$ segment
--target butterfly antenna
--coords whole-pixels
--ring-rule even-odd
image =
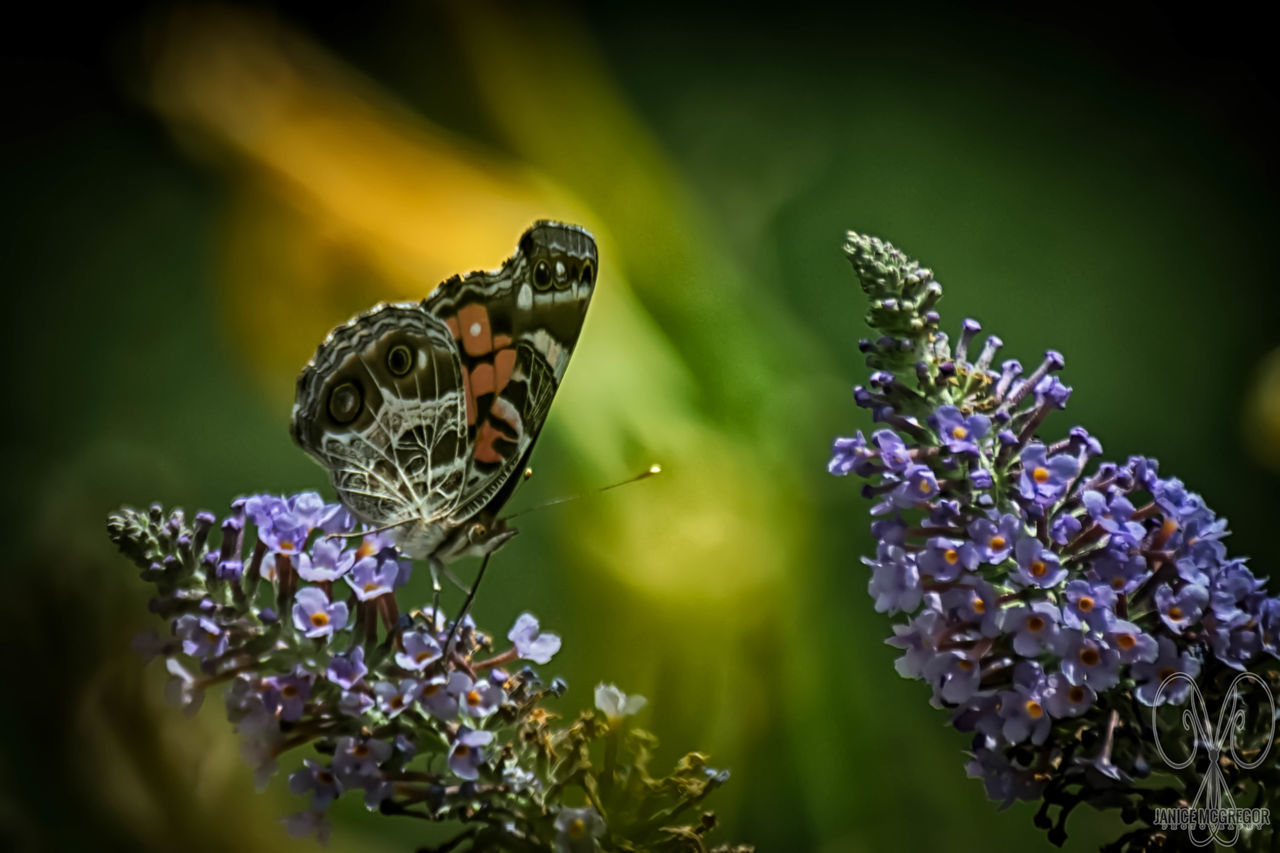
[[[637,475],[592,491],[553,500],[521,510],[501,518],[500,521],[504,522],[539,510],[588,497],[649,478],[662,472],[661,466],[655,463],[646,470]],[[532,473],[532,469],[527,469],[525,473],[526,480]]]

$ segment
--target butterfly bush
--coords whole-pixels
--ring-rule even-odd
[[[408,582],[412,566],[385,534],[369,533],[349,540],[331,535],[353,533],[356,524],[346,510],[309,492],[285,498],[260,494],[235,501],[223,520],[206,511],[189,520],[181,511],[123,509],[109,518],[109,535],[155,590],[150,609],[165,621],[169,632],[139,637],[140,651],[165,659],[170,699],[194,712],[209,689],[223,685],[227,714],[262,787],[277,771],[280,760],[292,755],[289,789],[302,799],[302,808],[285,822],[292,834],[326,839],[331,829],[325,815],[336,798],[356,794],[371,811],[457,825],[460,834],[438,849],[705,851],[705,836],[717,823],[711,812],[684,817],[729,777],[699,753],[688,753],[662,778],[649,775],[654,736],[627,723],[645,701],[604,683],[595,690],[595,708],[562,725],[549,706],[567,690],[560,678],[545,684],[532,666],[548,664],[562,643],[525,612],[501,639],[481,632],[469,616],[450,622],[430,608],[400,612],[396,592]]]
[[[1072,391],[1057,377],[1065,359],[1052,350],[1028,372],[1017,360],[995,361],[1002,342],[993,335],[978,344],[979,323],[965,319],[953,348],[934,309],[943,291],[931,272],[879,239],[850,232],[845,249],[871,306],[866,320],[878,338],[859,342],[872,373],[852,396],[881,428],[835,439],[829,471],[866,480],[862,493],[871,503],[875,556],[864,556],[874,608],[895,618],[890,645],[903,651],[895,664],[900,675],[928,683],[933,706],[946,709],[955,728],[973,736],[966,769],[1003,808],[1018,800],[1042,801],[1035,820],[1056,844],[1064,842],[1066,817],[1078,803],[1117,810],[1134,827],[1110,846],[1114,849],[1171,849],[1187,837],[1155,826],[1154,807],[1207,805],[1198,792],[1206,763],[1175,772],[1156,756],[1153,707],[1186,704],[1191,687],[1186,679],[1164,680],[1179,671],[1197,680],[1208,708],[1216,712],[1231,676],[1253,667],[1275,684],[1280,602],[1223,543],[1227,524],[1177,478],[1159,476],[1156,460],[1135,456],[1122,463],[1101,461],[1101,443],[1079,425],[1048,439],[1049,416],[1065,407]],[[1263,770],[1226,775],[1236,805],[1261,805],[1280,782],[1274,761]]]

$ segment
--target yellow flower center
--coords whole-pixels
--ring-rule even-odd
[[[1078,608],[1083,612],[1091,612],[1095,605],[1094,599],[1087,595],[1080,598],[1077,604]]]
[[[1027,700],[1024,706],[1027,714],[1033,719],[1040,719],[1043,715],[1043,709],[1041,705],[1034,700]]]
[[[1032,477],[1037,483],[1042,484],[1048,482],[1051,477],[1050,472],[1044,466],[1038,466],[1032,470]]]
[[[482,701],[480,693],[473,689],[466,694],[466,700],[468,704],[474,707],[479,705]]]
[[[1038,633],[1043,630],[1046,624],[1044,618],[1038,615],[1033,615],[1027,619],[1026,624],[1027,629],[1034,633]]]
[[[957,426],[952,429],[951,433],[954,439],[958,440],[962,440],[966,438],[968,434],[968,430],[963,426]]]
[[[458,743],[455,749],[455,756],[464,758],[469,755],[470,749],[465,743]]]
[[[586,835],[586,822],[580,818],[576,818],[568,823],[567,832],[571,840],[580,840]]]
[[[927,480],[921,480],[918,485],[918,489],[922,494],[927,494],[931,492],[931,486]]]
[[[1101,657],[1098,651],[1091,647],[1084,647],[1079,654],[1079,659],[1084,666],[1092,667],[1098,665],[1101,661]]]
[[[1116,637],[1116,644],[1123,650],[1128,651],[1136,646],[1136,639],[1131,633],[1122,633]]]
[[[944,554],[944,558],[946,562],[953,565],[957,562],[959,557],[958,552],[954,549],[948,549]]]
[[[984,614],[986,610],[985,602],[979,597],[975,596],[972,603],[972,607],[976,614]]]
[[[379,584],[371,581],[363,585],[363,591],[370,592],[378,588]]]
[[[431,656],[429,652],[424,651],[414,656],[415,663],[423,663],[429,660]]]
[[[1043,577],[1047,571],[1047,565],[1044,561],[1036,560],[1030,564],[1030,571],[1033,577]]]
[[[326,612],[318,611],[310,615],[310,621],[313,625],[313,626],[318,628],[327,626],[330,621],[329,617]]]
[[[298,695],[298,691],[297,687],[291,684],[286,684],[281,689],[281,695],[287,698],[292,698]]]
[[[1000,550],[1006,547],[1007,541],[1003,536],[997,534],[990,539],[989,546],[992,550]]]
[[[958,665],[961,669],[967,672],[972,670],[974,666],[973,662],[966,658],[959,659]]]
[[[1168,614],[1170,618],[1176,621],[1183,619],[1183,611],[1179,606],[1175,605],[1169,608]]]
[[[1073,686],[1067,691],[1068,699],[1073,703],[1079,703],[1083,701],[1085,697],[1085,692],[1083,687],[1079,686]]]

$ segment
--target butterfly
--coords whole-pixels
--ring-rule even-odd
[[[496,516],[516,488],[578,340],[597,278],[598,262],[594,237],[580,226],[539,220],[520,237],[515,253],[497,270],[450,277],[420,302],[380,304],[332,330],[299,375],[291,429],[294,440],[327,470],[340,500],[357,519],[380,529],[394,529],[398,546],[409,556],[428,560],[433,569],[465,555],[487,556],[517,533]]]

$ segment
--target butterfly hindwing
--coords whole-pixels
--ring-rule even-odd
[[[314,360],[301,374],[293,424],[294,439],[327,469],[340,499],[357,517],[379,526],[411,519],[429,521],[448,516],[460,500],[466,473],[463,457],[468,441],[460,362],[449,329],[418,304],[379,306],[335,330],[320,347]]]

